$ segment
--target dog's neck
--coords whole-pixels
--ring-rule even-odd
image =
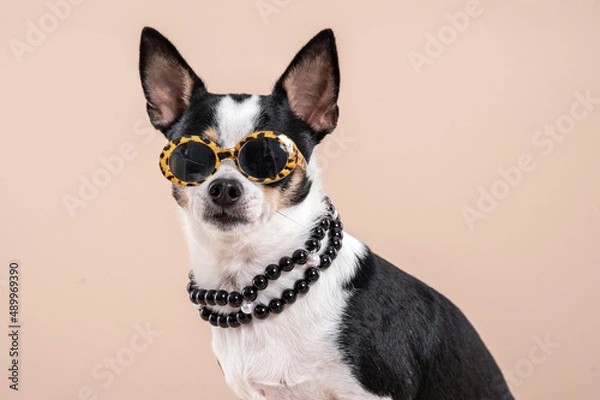
[[[326,213],[327,205],[320,187],[315,184],[306,199],[299,204],[273,214],[268,221],[255,229],[249,230],[240,235],[227,232],[219,232],[214,228],[198,222],[193,216],[184,212],[184,231],[187,238],[195,283],[200,287],[228,290],[238,290],[249,284],[254,276],[263,272],[268,264],[277,263],[282,256],[290,256],[297,249],[304,248],[304,244],[309,237],[314,224]]]

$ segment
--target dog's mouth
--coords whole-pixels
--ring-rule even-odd
[[[249,222],[247,218],[231,210],[220,208],[219,209],[207,210],[204,215],[204,219],[208,222],[224,230],[228,230],[238,225],[245,224]]]

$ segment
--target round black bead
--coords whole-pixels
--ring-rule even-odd
[[[339,230],[334,230],[330,232],[330,237],[335,238],[343,239],[343,232]]]
[[[305,277],[308,281],[312,283],[318,280],[320,276],[320,272],[318,269],[314,268],[308,268],[305,272]]]
[[[243,301],[243,299],[242,295],[238,292],[230,292],[228,296],[228,302],[230,306],[235,307],[240,307]]]
[[[261,319],[266,319],[269,315],[269,308],[263,304],[257,304],[254,309],[253,313],[256,318]]]
[[[236,315],[237,321],[242,325],[250,323],[252,319],[252,315],[250,314],[246,314],[241,311],[239,311]]]
[[[310,289],[310,285],[308,281],[303,279],[296,281],[294,285],[294,291],[299,294],[303,294],[307,293]]]
[[[218,290],[215,296],[215,301],[217,305],[223,306],[227,305],[228,301],[228,294],[227,292],[223,290]]]
[[[218,320],[218,315],[213,313],[212,312],[209,316],[208,322],[212,325],[216,327],[219,325]]]
[[[325,236],[325,231],[321,226],[317,226],[313,231],[313,238],[320,240],[322,240]]]
[[[197,296],[199,292],[199,289],[194,289],[193,291],[189,293],[190,300],[195,304],[199,304],[198,302],[198,298]]]
[[[257,275],[253,278],[252,282],[253,286],[254,286],[259,290],[263,290],[267,288],[268,284],[268,280],[266,276],[264,275]]]
[[[333,247],[328,247],[323,253],[323,255],[327,255],[328,256],[333,260],[337,257],[337,250]]]
[[[188,293],[191,293],[194,289],[194,283],[190,281],[187,285],[186,289]]]
[[[308,258],[308,253],[306,250],[302,249],[298,249],[293,253],[293,257],[292,258],[295,264],[304,264],[307,262]]]
[[[256,287],[252,286],[245,286],[247,287],[243,288],[241,293],[244,300],[250,301],[254,301],[257,297],[258,293]]]
[[[334,248],[339,251],[341,249],[342,245],[342,241],[341,239],[336,237],[332,237],[330,241],[330,245]]]
[[[282,312],[284,308],[284,302],[280,299],[274,299],[270,301],[269,306],[270,311],[277,314]]]
[[[206,293],[207,291],[204,289],[197,289],[196,296],[195,295],[196,300],[196,304],[202,305],[206,305],[205,299]]]
[[[315,239],[308,239],[310,240],[306,241],[305,245],[308,251],[319,251],[321,246],[319,241]]]
[[[342,222],[338,219],[339,220],[334,221],[332,225],[333,229],[338,230],[343,230],[343,226]]]
[[[326,269],[330,267],[332,262],[332,260],[329,256],[325,255],[321,255],[320,258],[321,258],[321,262],[319,268],[324,269]]]
[[[216,291],[214,290],[208,290],[205,295],[205,300],[206,304],[211,305],[216,305],[215,299],[216,293]]]
[[[206,308],[201,308],[199,311],[200,316],[204,321],[208,321],[211,314],[212,314],[210,310]]]
[[[330,220],[326,218],[321,221],[320,225],[323,229],[328,230],[330,229],[331,224]]]
[[[282,294],[282,299],[285,304],[293,304],[296,300],[297,296],[295,291],[291,289],[286,289],[288,290],[284,290]]]
[[[279,278],[281,274],[281,269],[278,265],[274,264],[269,264],[265,269],[265,274],[269,280],[275,280]]]
[[[235,313],[232,313],[227,316],[227,322],[230,327],[235,328],[240,326],[241,325],[239,321],[238,321]]]
[[[289,257],[285,256],[287,257],[282,257],[279,261],[279,267],[284,271],[290,271],[294,268],[294,264],[293,260]]]
[[[218,325],[222,328],[228,328],[229,326],[227,319],[227,315],[219,315],[218,318]]]

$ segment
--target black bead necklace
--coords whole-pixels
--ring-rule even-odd
[[[312,230],[311,237],[305,244],[305,249],[297,249],[291,257],[286,256],[281,258],[277,264],[269,264],[265,269],[263,274],[256,275],[252,280],[252,284],[245,287],[240,291],[228,292],[224,290],[209,290],[196,287],[193,281],[193,271],[189,273],[190,281],[186,287],[191,301],[200,307],[199,312],[201,318],[216,327],[227,328],[236,328],[250,323],[254,317],[258,319],[266,319],[271,314],[278,314],[282,312],[285,306],[295,303],[299,295],[306,294],[319,278],[322,271],[330,267],[342,246],[343,228],[339,215],[327,197],[328,207],[327,213]],[[293,287],[282,291],[280,298],[275,298],[269,301],[268,305],[254,303],[258,296],[258,292],[266,289],[271,281],[277,280],[283,273],[293,270],[296,265],[305,265],[304,278],[296,281]],[[224,306],[228,305],[239,310],[226,314],[214,310],[209,307],[215,305]],[[322,242],[326,237],[328,232],[328,246],[319,254]]]

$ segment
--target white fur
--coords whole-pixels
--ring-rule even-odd
[[[226,147],[231,148],[243,137],[253,132],[256,120],[258,118],[260,110],[259,99],[258,95],[252,95],[251,97],[242,102],[237,102],[227,95],[223,98],[218,106],[216,115],[217,121],[217,129],[220,141]]]
[[[256,319],[249,325],[233,329],[213,328],[213,349],[223,369],[226,381],[237,395],[244,400],[372,400],[381,398],[366,392],[352,375],[349,367],[344,361],[336,341],[348,295],[341,288],[354,274],[359,257],[365,253],[365,246],[349,234],[345,234],[342,248],[336,260],[328,270],[322,272],[321,277],[306,295],[300,295],[295,304],[286,307],[282,313],[261,321]],[[212,179],[220,177],[237,177],[244,185],[244,207],[251,221],[247,226],[228,231],[219,230],[202,222],[202,210],[208,198],[206,191],[207,184],[188,188],[189,205],[183,210],[184,229],[188,243],[196,282],[200,287],[239,290],[250,282],[253,276],[263,272],[266,265],[277,262],[283,255],[290,255],[308,239],[309,229],[325,211],[318,167],[313,156],[307,172],[313,181],[311,192],[302,203],[276,213],[270,210],[261,188],[245,179],[232,165],[224,165]],[[229,148],[252,131],[259,111],[258,98],[254,96],[240,104],[227,97],[222,100],[217,109],[219,139]],[[280,296],[283,289],[293,287],[293,283],[302,276],[304,268],[297,268],[271,283],[265,291],[259,293],[258,302],[268,304],[268,300]],[[221,311],[231,311],[226,306]]]

